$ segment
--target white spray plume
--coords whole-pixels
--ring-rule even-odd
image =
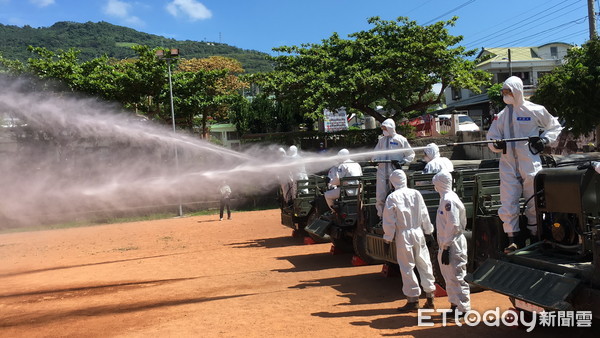
[[[0,196],[0,224],[29,224],[51,220],[73,220],[92,212],[128,210],[194,202],[218,198],[218,186],[225,181],[232,187],[234,197],[241,192],[256,193],[272,190],[279,185],[278,177],[284,177],[297,165],[304,164],[313,172],[320,172],[344,160],[339,156],[303,153],[303,157],[293,160],[282,157],[278,150],[280,144],[267,147],[254,146],[241,153],[218,146],[182,132],[175,133],[167,126],[158,124],[130,113],[124,113],[113,105],[100,102],[96,99],[67,96],[53,92],[30,92],[26,82],[0,79],[0,115],[4,122],[0,132],[0,185],[2,189]],[[373,155],[387,153],[370,151],[371,145],[365,145],[364,151],[353,150],[349,158],[368,161]],[[178,155],[177,164],[175,160],[175,147]]]

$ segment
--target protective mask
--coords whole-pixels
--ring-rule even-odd
[[[504,95],[503,98],[504,103],[509,104],[514,104],[514,97],[510,95]]]
[[[385,130],[383,130],[383,135],[387,137],[391,136],[390,135],[389,131]]]
[[[426,154],[425,154],[423,158],[423,160],[427,163],[431,161],[430,157]]]

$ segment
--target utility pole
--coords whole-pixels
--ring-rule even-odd
[[[509,76],[510,76],[514,75],[512,73],[512,64],[511,51],[512,50],[508,49],[508,60],[509,72]]]
[[[596,19],[594,5],[594,0],[588,0],[588,9],[589,29],[589,33],[590,39],[593,39],[597,37],[596,24]]]

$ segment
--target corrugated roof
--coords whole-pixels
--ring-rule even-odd
[[[502,61],[504,62],[508,60],[508,51],[510,48],[511,54],[511,61],[523,61],[544,60],[537,55],[538,47],[513,47],[509,48],[484,48],[479,54],[478,58],[485,56],[491,56],[491,58],[483,62],[478,64],[478,66],[484,65],[491,62],[495,62]]]

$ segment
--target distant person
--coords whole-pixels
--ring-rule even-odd
[[[220,205],[220,221],[224,220],[223,219],[224,209],[226,206],[227,212],[228,220],[231,220],[230,200],[231,192],[232,192],[230,187],[224,180],[220,186],[219,185]]]
[[[413,162],[415,154],[406,138],[396,132],[396,126],[393,119],[386,119],[381,125],[383,136],[379,138],[378,142],[374,149],[376,151],[399,150],[398,152],[375,155],[371,161],[389,161],[395,163],[378,163],[377,168],[376,193],[376,207],[378,216],[382,217],[383,208],[388,193],[391,188],[388,179],[393,170],[398,169],[405,163]]]
[[[341,183],[341,178],[347,177],[362,176],[362,169],[360,165],[347,156],[351,153],[346,149],[342,149],[338,152],[338,156],[341,157],[341,163],[330,170],[328,176],[330,180],[329,184],[335,188],[327,191],[324,194],[327,204],[333,213],[334,210],[333,205],[334,205],[334,201],[340,197],[341,191],[340,185]],[[358,188],[346,189],[346,192],[350,196],[356,196],[358,193]],[[359,181],[357,180],[345,181],[346,184],[358,185]]]
[[[429,143],[424,150],[424,160],[426,163],[425,167],[423,171],[424,174],[432,174],[437,173],[444,170],[450,172],[455,171],[452,162],[448,158],[440,156],[439,147],[433,143]]]
[[[421,290],[414,268],[417,268],[423,289],[426,294],[427,300],[423,308],[434,309],[434,300],[435,282],[427,241],[433,241],[432,233],[434,229],[429,217],[427,207],[420,192],[407,187],[407,180],[405,172],[399,169],[392,172],[389,179],[395,189],[387,198],[383,212],[383,219],[384,241],[389,244],[395,240],[397,259],[402,279],[402,291],[407,299],[406,305],[397,309],[401,312],[409,312],[416,311],[420,308],[419,301]]]
[[[519,221],[519,201],[521,197],[529,201],[525,211],[527,219],[527,228],[532,239],[537,236],[537,220],[534,195],[534,179],[536,175],[542,168],[542,162],[539,154],[543,151],[546,145],[557,140],[562,128],[557,118],[553,116],[543,106],[524,100],[522,79],[512,75],[504,82],[501,93],[506,106],[492,123],[486,137],[489,140],[498,140],[487,145],[493,152],[501,153],[499,166],[500,178],[500,194],[501,206],[497,212],[503,223],[504,232],[507,233],[509,244],[503,252],[508,253],[518,250],[523,243],[517,243],[516,238],[520,230]],[[528,141],[510,142],[500,141],[509,138],[528,138]]]
[[[320,142],[319,144],[319,148],[317,152],[318,153],[323,153],[327,152],[327,149],[325,147],[323,142]]]

